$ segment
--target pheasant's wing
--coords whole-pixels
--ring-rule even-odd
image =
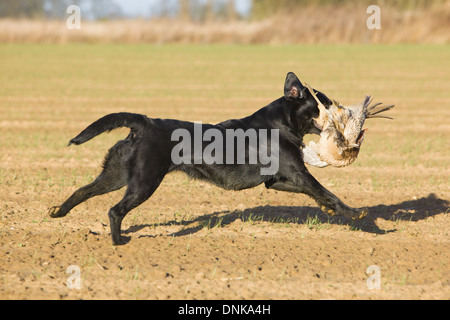
[[[347,108],[341,105],[336,105],[334,104],[326,111],[330,114],[328,118],[329,118],[329,126],[340,132],[344,132],[346,125],[351,117],[352,117],[352,111]]]
[[[357,104],[346,106],[344,107],[347,108],[352,114],[356,114],[360,112],[363,108],[363,103],[357,103]]]
[[[308,164],[317,167],[322,168],[328,166],[329,164],[321,160],[317,151],[318,151],[318,147],[315,142],[311,141],[308,146],[302,148],[303,157],[303,161]]]
[[[347,144],[351,145],[356,144],[357,139],[360,134],[366,118],[366,114],[365,110],[366,110],[367,101],[363,101],[365,102],[353,105],[344,107],[348,112],[348,116],[342,119],[343,123],[344,130],[340,131],[342,132]]]

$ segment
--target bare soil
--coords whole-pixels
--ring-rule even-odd
[[[26,47],[31,56],[22,55],[19,47],[3,47],[1,70],[5,76],[0,85],[2,116],[0,126],[0,299],[450,299],[450,253],[449,116],[450,91],[447,70],[442,65],[448,64],[448,48],[358,48],[354,57],[336,64],[340,51],[351,55],[355,48],[343,47],[336,54],[323,52],[322,62],[304,63],[304,79],[345,103],[360,101],[371,87],[377,101],[397,104],[391,113],[395,120],[371,120],[359,159],[347,168],[309,169],[317,179],[350,206],[370,208],[366,220],[353,222],[341,217],[330,218],[319,210],[313,200],[305,195],[266,190],[263,186],[238,192],[226,191],[203,182],[190,180],[182,173],[168,174],[153,196],[126,217],[122,228],[129,243],[118,247],[112,246],[107,211],[122,198],[123,190],[89,200],[77,207],[64,219],[52,220],[47,215],[49,207],[60,204],[78,188],[92,181],[99,172],[103,156],[113,143],[127,135],[127,129],[102,135],[82,146],[66,148],[67,142],[87,125],[104,114],[121,111],[137,112],[156,117],[217,122],[224,119],[248,115],[281,95],[284,70],[296,70],[297,56],[316,61],[314,48],[187,48],[178,57],[179,48],[128,47]],[[380,289],[370,289],[366,281],[374,274],[366,272],[371,265],[379,267]],[[376,62],[368,78],[366,70],[351,69],[359,56],[363,66],[367,56]],[[80,269],[80,290],[68,288],[73,275],[66,272],[71,265]],[[280,61],[273,71],[264,71],[264,77],[255,76],[267,66],[267,61]],[[251,63],[240,61],[234,50],[244,50]],[[77,64],[87,55],[92,64]],[[242,67],[249,69],[248,78],[243,77]],[[220,79],[219,84],[211,84],[209,79]],[[47,71],[50,81],[40,79]],[[146,52],[157,52],[145,60]],[[342,75],[349,75],[341,81],[336,79]]]
[[[370,194],[339,190],[351,204],[369,206],[370,214],[364,221],[353,223],[343,218],[328,218],[305,196],[265,190],[261,187],[239,192],[228,192],[198,181],[191,181],[181,174],[171,174],[149,202],[137,209],[126,218],[123,229],[130,243],[119,247],[112,247],[106,213],[107,208],[119,200],[120,195],[99,197],[79,206],[65,220],[52,220],[45,218],[45,205],[22,190],[10,191],[9,201],[2,201],[1,264],[1,282],[0,297],[10,299],[115,299],[127,298],[150,299],[368,299],[376,298],[411,299],[450,299],[449,256],[449,202],[433,194],[414,197],[379,192]],[[82,281],[81,290],[69,290],[67,268],[72,265],[80,267]],[[370,290],[367,285],[367,268],[372,265],[380,267],[381,289]]]

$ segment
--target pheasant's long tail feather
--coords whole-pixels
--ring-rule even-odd
[[[377,103],[371,106],[368,105],[372,102],[370,101],[372,100],[368,101],[366,96],[366,100],[364,102],[365,107],[366,105],[366,101],[370,102],[367,105],[366,118],[380,118],[393,119],[393,118],[386,116],[382,115],[378,115],[378,114],[389,110],[393,108],[395,106],[393,105],[388,105],[386,106],[381,103]]]
[[[387,116],[380,115],[377,115],[373,116],[367,116],[367,118],[381,118],[393,120],[394,118]]]
[[[363,111],[366,112],[367,112],[367,111],[369,107],[369,106],[373,100],[371,97],[366,95],[364,100],[363,103]]]

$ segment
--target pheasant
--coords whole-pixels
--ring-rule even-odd
[[[325,167],[329,165],[336,167],[343,167],[352,164],[356,159],[359,153],[361,145],[364,139],[367,129],[362,129],[366,118],[384,118],[391,119],[393,118],[378,114],[391,109],[395,106],[393,105],[383,106],[381,102],[371,105],[372,101],[371,96],[365,96],[364,102],[349,106],[342,106],[335,100],[327,110],[316,96],[313,89],[306,85],[318,103],[320,112],[319,117],[314,120],[323,127],[318,143],[312,141],[302,149],[305,163],[318,167]]]

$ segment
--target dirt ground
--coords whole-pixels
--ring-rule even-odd
[[[136,92],[126,92],[127,96],[114,96],[113,91],[128,90],[104,80],[84,83],[56,78],[48,83],[37,80],[21,83],[20,74],[33,74],[13,48],[6,54],[17,75],[14,83],[2,81],[1,97],[4,118],[0,122],[1,145],[0,164],[0,299],[450,299],[450,205],[448,140],[449,136],[449,88],[448,75],[439,63],[444,61],[446,54],[433,56],[437,61],[428,71],[433,80],[425,97],[417,90],[423,81],[418,70],[416,82],[409,83],[403,91],[392,87],[390,82],[411,66],[404,59],[420,64],[429,59],[425,52],[422,60],[410,59],[399,48],[394,60],[403,69],[395,71],[382,88],[374,79],[361,86],[372,86],[382,101],[397,104],[392,114],[397,122],[374,120],[367,125],[369,133],[358,161],[348,168],[311,168],[312,175],[350,206],[370,208],[366,220],[354,222],[338,217],[328,218],[307,195],[266,190],[263,186],[238,192],[223,190],[203,182],[191,180],[181,173],[169,174],[150,199],[127,216],[122,227],[128,242],[125,246],[112,247],[107,210],[121,199],[123,190],[89,200],[76,208],[64,219],[53,220],[46,215],[49,207],[62,203],[73,191],[95,178],[105,152],[114,142],[127,134],[126,130],[105,134],[82,146],[65,148],[67,141],[100,115],[121,110],[191,120],[216,121],[247,114],[279,97],[279,87],[262,96],[246,98],[236,88],[243,85],[243,92],[260,92],[260,88],[244,79],[230,88],[206,87],[206,97],[187,96],[179,92],[170,97],[133,96]],[[332,94],[344,96],[347,101],[359,99],[363,90],[345,91],[332,78],[322,83],[317,79],[325,79],[323,73],[316,74],[305,69],[305,74],[315,75],[311,82],[329,89]],[[222,83],[231,83],[228,77],[237,77],[239,64],[223,58]],[[183,89],[197,92],[201,86],[195,80],[180,77]],[[284,80],[282,72],[273,72],[272,76],[257,83],[269,83],[266,88]],[[420,107],[434,93],[442,94],[433,98],[435,112],[431,115]],[[51,91],[55,84],[74,97],[75,103]],[[37,56],[48,57],[62,48],[52,48],[51,54],[34,49]],[[201,59],[217,59],[217,54],[207,51]],[[251,66],[256,70],[267,62],[256,59]],[[166,62],[155,59],[162,69],[174,60],[169,57]],[[129,73],[130,87],[142,90]],[[88,67],[83,75],[74,75],[75,79],[90,78]],[[378,289],[371,287],[373,277],[380,280]],[[32,62],[37,79],[41,66]],[[362,81],[356,76],[347,80],[350,84]],[[91,86],[100,96],[88,96]],[[150,79],[148,88],[152,89],[158,79]],[[389,55],[382,48],[376,57]],[[58,74],[58,67],[51,66],[49,71]],[[122,78],[120,68],[112,74]],[[147,110],[158,103],[164,107]],[[4,62],[2,69],[13,73]],[[409,92],[415,92],[419,97],[408,97]],[[40,92],[33,92],[34,86],[40,86]],[[215,104],[214,111],[204,107]],[[31,92],[23,93],[20,88],[27,88]],[[283,65],[283,70],[294,66]]]
[[[11,203],[3,203],[4,218],[1,242],[2,254],[0,297],[10,299],[130,299],[386,299],[450,299],[449,282],[449,202],[433,195],[412,199],[398,195],[376,194],[362,197],[357,193],[343,192],[352,202],[369,206],[370,216],[363,222],[353,223],[337,218],[327,219],[306,196],[292,195],[260,188],[239,192],[226,192],[200,182],[191,182],[179,173],[168,177],[166,182],[146,205],[139,208],[125,220],[123,231],[130,241],[126,246],[112,247],[105,210],[116,201],[107,196],[88,202],[64,220],[57,221],[44,219],[31,222],[25,205],[18,208]],[[71,264],[80,267],[81,290],[68,289],[67,282],[72,273],[65,273]],[[369,290],[366,281],[372,274],[366,270],[371,265],[379,266],[381,288]],[[17,190],[14,197],[17,201],[28,203]],[[34,207],[45,209],[43,204],[35,203]]]

